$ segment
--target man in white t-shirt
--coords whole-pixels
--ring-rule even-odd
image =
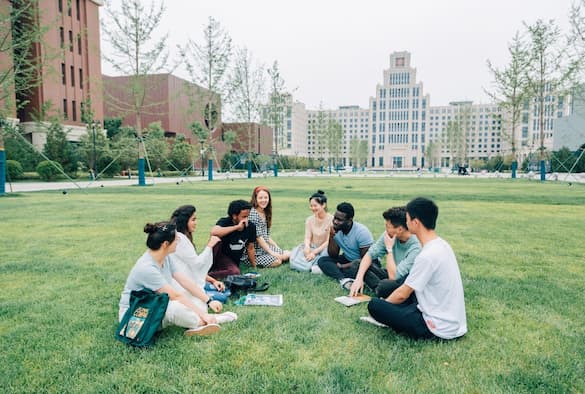
[[[368,309],[373,319],[411,337],[418,339],[429,338],[453,339],[463,336],[467,331],[463,286],[456,258],[450,245],[436,234],[435,227],[439,209],[432,200],[419,197],[409,202],[406,207],[407,213],[407,225],[410,232],[416,235],[422,246],[422,250],[417,256],[411,270],[404,283],[400,285],[385,299],[371,299]]]

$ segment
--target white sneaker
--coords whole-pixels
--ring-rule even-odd
[[[218,324],[222,324],[231,322],[236,321],[238,317],[236,313],[232,312],[225,312],[218,314],[214,315]]]
[[[315,264],[311,266],[311,273],[316,274],[323,274],[322,270],[320,268],[317,264]]]
[[[388,326],[380,322],[379,322],[372,317],[370,316],[363,316],[359,318],[361,320],[368,323],[375,325],[379,327],[388,327]]]
[[[345,279],[341,279],[339,282],[342,288],[348,291],[350,290],[352,285],[354,281],[354,279],[348,278],[343,278]]]
[[[208,324],[200,326],[199,326],[195,328],[188,329],[185,331],[185,335],[188,336],[198,335],[199,336],[205,336],[213,334],[219,332],[221,328],[218,324]]]

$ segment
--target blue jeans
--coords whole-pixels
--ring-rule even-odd
[[[218,301],[224,304],[227,302],[228,298],[231,294],[231,292],[227,287],[224,292],[221,292],[216,289],[211,283],[207,282],[206,281],[204,288],[206,294],[214,300]]]

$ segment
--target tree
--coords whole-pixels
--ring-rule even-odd
[[[192,166],[193,158],[193,147],[188,142],[184,135],[180,134],[176,138],[171,150],[170,157],[171,162],[175,165],[178,169],[183,170],[190,168]]]
[[[147,129],[144,130],[145,134],[145,144],[147,159],[151,170],[166,168],[166,165],[169,152],[169,145],[164,135],[164,130],[162,127],[160,122],[155,122],[148,125]]]
[[[315,145],[314,151],[319,161],[321,166],[323,166],[323,160],[324,162],[327,147],[326,136],[326,131],[329,117],[327,113],[323,110],[323,105],[321,101],[316,117],[316,118],[312,123],[310,129],[311,135]]]
[[[210,147],[208,146],[209,136],[210,132],[202,126],[200,122],[193,122],[190,126],[191,131],[198,141],[200,145],[200,155],[199,155],[201,162],[201,175],[203,176],[205,175],[204,168],[204,161],[206,150]]]
[[[278,150],[282,143],[284,136],[284,128],[285,102],[287,95],[285,91],[285,83],[280,73],[277,61],[274,61],[272,67],[267,71],[270,78],[270,82],[269,103],[267,107],[267,116],[266,118],[267,124],[271,126],[273,130],[273,153],[278,156]]]
[[[150,107],[159,105],[160,103],[146,103],[148,92],[155,88],[148,83],[148,75],[167,71],[167,61],[169,56],[167,44],[168,33],[157,39],[155,38],[165,10],[162,0],[157,6],[153,0],[148,8],[139,0],[128,0],[121,3],[121,10],[115,10],[109,6],[106,10],[108,23],[102,23],[102,29],[112,48],[112,53],[103,56],[120,75],[130,76],[130,85],[128,91],[130,102],[115,100],[113,96],[108,97],[109,105],[115,106],[120,113],[134,115],[136,120],[136,129],[138,136],[138,157],[139,185],[145,185],[144,166],[145,145],[142,136],[143,131],[142,116]]]
[[[551,130],[545,123],[545,114],[554,112],[554,104],[550,99],[565,96],[572,84],[572,80],[579,67],[580,59],[570,58],[567,52],[568,48],[560,43],[560,31],[553,19],[547,22],[539,19],[532,25],[526,25],[530,39],[528,51],[530,55],[526,74],[528,94],[535,102],[538,119],[539,143],[539,155],[542,163],[546,157],[545,138],[545,127]],[[544,173],[541,173],[541,179],[544,179]]]
[[[68,130],[66,131],[58,119],[53,119],[47,131],[46,142],[43,151],[44,155],[48,157],[52,161],[59,163],[67,174],[72,176],[76,176],[78,161],[77,153],[74,147],[67,139]]]
[[[343,141],[343,129],[341,124],[333,119],[329,119],[327,123],[325,141],[326,139],[326,145],[329,157],[329,165],[333,164],[334,168],[338,168],[339,162],[340,164],[340,159]]]
[[[92,131],[81,135],[78,149],[79,157],[87,167],[89,169],[94,169],[98,171],[103,170],[110,162],[104,163],[103,157],[111,157],[109,150],[109,144],[107,139],[101,128],[94,125],[91,126]],[[98,176],[97,172],[94,176]],[[95,141],[94,138],[94,132],[95,134]]]
[[[263,65],[255,63],[251,54],[245,47],[237,50],[230,80],[230,92],[232,111],[237,121],[246,123],[247,127],[243,145],[248,153],[248,161],[252,158],[254,142],[254,128],[252,123],[260,120],[260,111],[265,95],[265,71]]]
[[[516,131],[520,124],[520,120],[524,103],[526,99],[527,82],[526,77],[526,73],[528,65],[528,51],[525,43],[518,31],[512,41],[508,46],[508,51],[510,55],[510,62],[504,69],[498,69],[488,60],[488,67],[492,74],[494,79],[492,91],[487,91],[488,95],[506,112],[504,130],[508,129],[508,131],[502,131],[503,136],[511,142],[513,169],[517,168],[516,147],[517,140]]]
[[[366,165],[368,150],[368,144],[367,140],[363,139],[361,140],[354,137],[350,142],[350,152],[352,163],[354,168],[362,167]]]
[[[427,166],[436,168],[440,166],[440,161],[441,145],[439,141],[429,141],[426,146],[425,155],[427,162]]]

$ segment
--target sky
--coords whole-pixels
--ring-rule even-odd
[[[362,0],[358,1],[336,0],[298,0],[290,1],[268,0],[215,0],[206,2],[189,0],[165,0],[166,12],[160,23],[160,34],[168,33],[170,49],[186,43],[189,38],[203,44],[203,31],[211,15],[230,35],[236,46],[247,48],[258,61],[268,66],[277,61],[287,89],[292,92],[295,100],[305,103],[308,109],[318,109],[321,103],[326,110],[345,105],[357,105],[368,109],[370,97],[375,95],[376,85],[382,83],[383,70],[389,68],[389,55],[397,50],[411,52],[411,65],[417,69],[416,81],[423,83],[424,94],[430,94],[430,105],[446,105],[451,101],[470,100],[476,103],[489,103],[484,89],[489,89],[492,79],[486,64],[488,59],[499,68],[504,67],[508,61],[507,46],[517,31],[525,32],[523,21],[531,25],[538,19],[554,19],[563,32],[567,32],[569,11],[573,0]],[[108,65],[103,64],[103,73],[112,74]],[[107,52],[107,43],[103,43],[102,51]],[[188,78],[177,71],[178,76]],[[115,3],[122,0],[109,0]]]

